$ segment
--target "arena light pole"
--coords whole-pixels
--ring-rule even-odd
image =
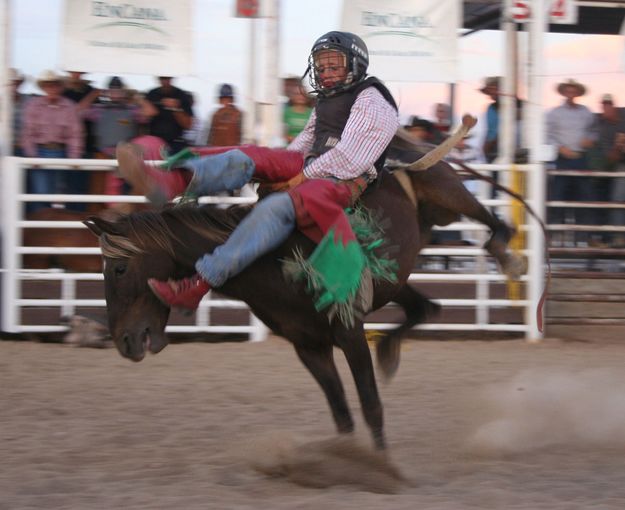
[[[279,86],[279,71],[280,39],[279,35],[280,25],[280,0],[263,0],[265,29],[264,38],[264,57],[265,65],[262,71],[264,97],[262,103],[260,143],[267,146],[275,146],[280,144],[282,131],[279,115],[280,111],[279,97],[280,93]]]
[[[545,0],[533,0],[531,4],[533,9],[529,30],[528,79],[528,95],[527,110],[525,119],[528,132],[529,152],[530,163],[535,166],[529,174],[530,203],[541,219],[545,218],[545,191],[546,186],[544,156],[545,149],[544,142],[543,101],[544,39],[547,28],[547,15],[548,5]],[[528,298],[533,303],[538,304],[545,282],[545,270],[544,261],[545,241],[541,228],[537,221],[531,218],[528,240],[529,256],[534,260],[529,263],[528,286]],[[544,335],[538,331],[538,317],[533,313],[528,318],[531,329],[535,334],[533,339],[538,340]]]

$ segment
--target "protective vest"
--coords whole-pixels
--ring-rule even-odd
[[[350,90],[328,97],[319,96],[315,109],[316,114],[315,133],[315,138],[312,149],[312,154],[318,156],[336,146],[339,141],[350,114],[351,108],[360,92],[369,87],[374,86],[396,111],[397,106],[391,94],[381,81],[374,77],[370,77]],[[379,172],[383,168],[386,154],[386,149],[374,165]]]

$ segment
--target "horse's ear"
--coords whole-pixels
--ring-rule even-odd
[[[96,216],[89,216],[83,223],[98,237],[105,233],[116,235],[121,235],[119,227],[113,222],[108,221]]]

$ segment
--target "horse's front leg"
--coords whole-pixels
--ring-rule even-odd
[[[355,381],[365,420],[371,431],[376,449],[382,449],[387,448],[383,428],[383,410],[378,391],[370,352],[366,339],[362,322],[357,322],[355,327],[348,329],[338,323],[335,327],[335,340],[344,353]]]
[[[315,345],[315,347],[295,345],[296,352],[303,363],[308,369],[322,389],[330,406],[337,429],[339,433],[351,433],[354,429],[354,423],[348,407],[343,387],[333,357],[333,347],[330,343],[326,345]]]
[[[441,308],[438,304],[431,301],[426,297],[408,284],[407,282],[394,297],[392,301],[400,305],[406,316],[405,321],[398,327],[388,332],[384,333],[382,337],[378,342],[376,346],[377,362],[381,372],[387,380],[394,376],[399,366],[402,335],[416,325],[424,322],[431,316],[439,313]]]

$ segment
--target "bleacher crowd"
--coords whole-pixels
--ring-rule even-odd
[[[58,73],[44,70],[35,80],[41,94],[27,96],[19,91],[26,78],[16,70],[11,70],[14,118],[13,127],[13,155],[46,158],[114,158],[116,143],[144,135],[161,137],[170,155],[188,146],[234,146],[242,143],[243,112],[237,107],[234,87],[229,84],[220,84],[216,96],[219,106],[205,129],[199,130],[192,93],[175,86],[173,76],[158,76],[158,86],[144,93],[128,88],[120,77],[111,76],[101,89],[95,87],[79,72]],[[563,96],[562,104],[546,113],[546,141],[555,148],[554,160],[546,167],[560,170],[625,171],[625,108],[618,108],[612,93],[602,94],[598,113],[576,101],[588,91],[584,85],[574,80],[567,80],[557,85],[557,92]],[[125,186],[113,173],[93,173],[77,171],[32,169],[28,172],[27,189],[29,193],[101,193],[116,194]],[[625,177],[608,178],[557,175],[547,178],[548,200],[579,202],[625,202]],[[464,139],[449,157],[466,162],[478,161],[495,162],[498,156],[500,78],[487,77],[480,91],[492,100],[484,114],[486,127],[485,137],[479,147],[475,140]],[[305,125],[315,104],[297,77],[283,80],[286,102],[283,109],[284,143],[292,141]],[[551,223],[573,223],[591,225],[625,225],[625,209],[606,209],[598,206],[593,208],[552,208],[547,219]],[[431,120],[412,115],[405,127],[413,136],[423,142],[438,143],[446,136],[452,124],[452,113],[449,104],[435,103]],[[625,235],[613,234],[578,236],[578,242],[589,244],[596,243],[625,247]],[[517,99],[518,123],[522,122],[523,100]],[[28,203],[28,213],[51,204]],[[86,204],[67,204],[67,208],[84,209]],[[519,158],[523,154],[519,140]]]

